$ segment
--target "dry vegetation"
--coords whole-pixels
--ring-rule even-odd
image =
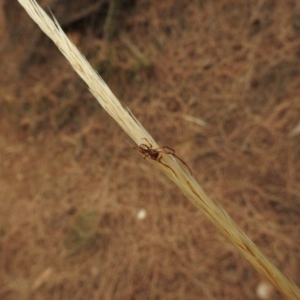
[[[33,23],[19,5],[3,6],[7,30],[0,33],[5,41],[1,52],[0,111],[0,294],[1,299],[247,299],[258,299],[256,289],[264,280],[163,175],[156,171],[127,145],[125,134],[97,103],[63,57]],[[194,174],[210,196],[219,201],[231,216],[282,272],[300,284],[300,159],[300,134],[296,127],[300,120],[300,5],[295,1],[217,1],[153,1],[147,0],[119,8],[114,13],[110,24],[106,13],[87,15],[83,20],[67,23],[65,28],[121,101],[129,107],[160,144],[174,148],[192,169]],[[147,218],[140,220],[137,213],[145,208]],[[271,299],[282,299],[281,295],[273,291]]]

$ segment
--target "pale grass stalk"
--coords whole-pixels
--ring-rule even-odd
[[[219,205],[213,202],[204,192],[196,180],[185,168],[169,155],[165,155],[163,159],[174,171],[176,175],[167,168],[156,162],[150,161],[173,181],[196,207],[201,210],[204,214],[214,225],[240,252],[252,265],[257,271],[267,277],[271,283],[289,299],[300,299],[300,289],[288,278],[281,273],[260,251],[257,247]],[[18,0],[33,20],[38,24],[45,34],[51,38],[79,75],[88,85],[91,92],[102,106],[115,120],[123,129],[138,145],[144,142],[143,138],[147,138],[152,143],[154,147],[158,147],[154,140],[150,135],[131,113],[123,107],[100,76],[96,73],[87,61],[65,34],[55,19],[51,19],[39,6],[34,0]]]

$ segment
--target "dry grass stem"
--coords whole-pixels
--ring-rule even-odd
[[[158,163],[151,161],[155,166],[159,168],[172,180],[173,180],[182,191],[205,215],[226,238],[231,241],[240,252],[252,265],[257,271],[267,277],[271,283],[289,299],[300,299],[300,291],[298,287],[278,270],[260,251],[256,246],[233,221],[221,207],[213,202],[204,192],[196,180],[183,165],[179,163],[173,157],[165,155],[163,161],[174,171],[175,175],[169,169]],[[124,130],[138,145],[143,143],[143,138],[147,138],[152,144],[155,149],[158,146],[150,135],[129,111],[123,107],[99,75],[93,69],[87,61],[65,34],[55,19],[53,21],[39,6],[34,0],[19,0],[20,3],[31,17],[50,38],[51,38],[79,75],[87,84],[91,92],[102,106],[116,121]]]

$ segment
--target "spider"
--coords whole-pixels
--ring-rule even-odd
[[[190,169],[184,161],[175,154],[175,150],[172,149],[167,146],[165,146],[158,148],[154,149],[151,147],[153,147],[151,143],[146,138],[142,138],[147,141],[148,145],[144,144],[140,144],[138,148],[134,147],[131,147],[136,150],[142,154],[145,155],[144,158],[145,160],[148,156],[151,159],[156,161],[160,163],[171,170],[175,176],[177,176],[176,175],[173,169],[166,164],[162,162],[162,154],[166,154],[171,155],[181,161],[188,169],[191,174],[192,174],[191,170]]]

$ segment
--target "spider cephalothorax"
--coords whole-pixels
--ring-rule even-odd
[[[191,173],[190,169],[184,161],[175,154],[175,150],[172,149],[167,146],[160,147],[155,149],[152,148],[152,144],[147,140],[149,139],[144,138],[147,142],[149,145],[144,144],[140,144],[138,148],[134,147],[133,148],[138,151],[142,154],[144,155],[144,159],[148,157],[151,159],[156,161],[160,163],[171,170],[175,176],[177,176],[176,175],[173,169],[162,161],[162,154],[166,154],[171,155],[179,160],[187,167],[190,172]]]

